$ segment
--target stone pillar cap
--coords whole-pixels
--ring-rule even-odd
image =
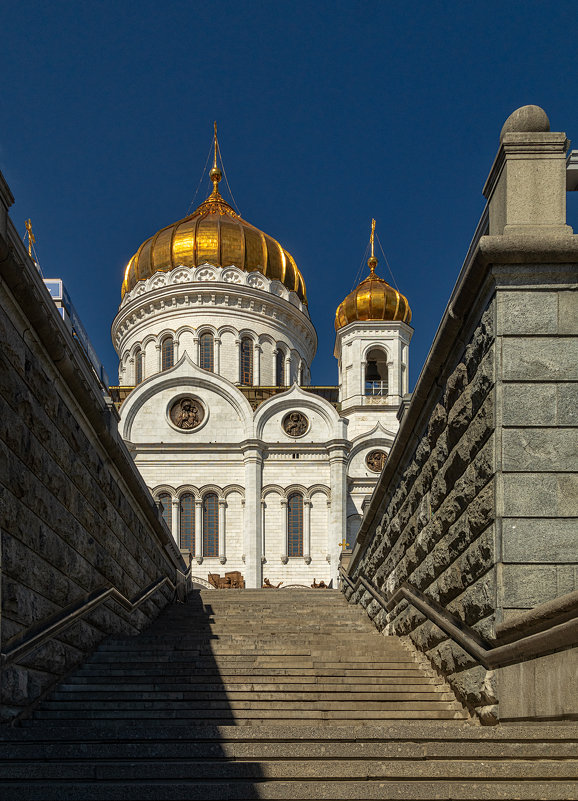
[[[550,124],[549,119],[545,111],[540,107],[536,105],[525,105],[512,112],[503,125],[500,136],[501,143],[506,133],[546,132],[550,132]]]

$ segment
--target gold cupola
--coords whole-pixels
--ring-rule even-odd
[[[376,275],[375,271],[378,261],[374,254],[374,243],[375,221],[372,219],[371,242],[371,255],[368,261],[370,273],[345,299],[337,309],[335,319],[335,327],[336,331],[353,322],[360,321],[401,321],[409,324],[411,320],[411,309],[406,298],[383,279]]]
[[[167,272],[178,266],[195,267],[207,263],[223,268],[233,265],[246,272],[258,271],[271,280],[277,280],[290,290],[295,291],[302,302],[307,303],[305,283],[293,257],[273,238],[241,218],[221,196],[217,187],[223,175],[217,163],[218,145],[215,123],[214,150],[214,162],[209,175],[213,184],[213,190],[207,199],[190,215],[162,229],[143,243],[127,265],[122,288],[122,297],[136,286],[138,281],[148,278],[158,271]]]

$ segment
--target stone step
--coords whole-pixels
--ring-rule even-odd
[[[433,799],[454,799],[458,801],[490,801],[516,799],[520,801],[535,801],[539,799],[554,799],[558,801],[575,801],[578,789],[575,783],[562,780],[520,782],[506,780],[502,782],[477,780],[461,781],[417,781],[409,783],[402,781],[329,780],[269,781],[240,780],[235,782],[209,781],[198,782],[193,778],[186,780],[160,780],[150,784],[145,781],[120,781],[107,784],[97,781],[67,783],[55,781],[46,786],[43,782],[14,782],[3,788],[3,801],[61,801],[65,799],[72,801],[139,801],[150,799],[157,801],[242,801],[258,798],[267,801],[307,801],[311,799],[331,801],[346,799],[382,800],[415,799],[426,801]]]
[[[384,760],[338,760],[316,759],[276,760],[255,762],[250,761],[196,760],[190,758],[185,760],[153,761],[137,761],[103,760],[96,766],[91,761],[75,760],[65,764],[32,765],[16,762],[3,766],[3,780],[95,780],[190,780],[194,777],[195,781],[252,779],[260,781],[266,779],[310,781],[315,780],[368,780],[403,781],[422,780],[469,781],[481,780],[526,782],[552,779],[573,782],[578,786],[578,762],[574,760],[560,760],[536,761],[495,759],[490,766],[478,760],[456,760],[440,759],[426,763],[412,759]]]
[[[343,686],[344,691],[353,691],[357,688],[399,689],[400,687],[417,690],[421,688],[434,686],[434,680],[417,674],[411,679],[404,677],[392,677],[385,679],[381,677],[365,676],[359,680],[354,676],[272,676],[237,675],[229,676],[224,681],[222,677],[202,676],[188,672],[184,676],[163,675],[155,676],[145,675],[136,676],[133,674],[115,677],[114,686],[110,681],[110,672],[106,671],[90,676],[76,674],[68,678],[65,684],[60,685],[60,689],[97,689],[114,687],[125,690],[134,689],[161,689],[167,686],[177,689],[196,689],[205,691],[210,688],[227,688],[236,689],[250,686],[263,689],[281,687],[292,688],[296,686],[324,688],[330,692],[332,688]],[[437,679],[438,684],[443,684],[442,679]]]
[[[152,741],[137,738],[132,741],[84,741],[81,756],[78,747],[78,732],[67,738],[67,731],[57,732],[68,739],[54,742],[54,729],[49,729],[44,743],[40,732],[38,740],[28,741],[23,736],[31,733],[31,729],[19,729],[20,738],[10,743],[10,760],[0,763],[0,769],[3,777],[5,765],[18,760],[29,762],[41,756],[44,763],[64,763],[81,758],[85,760],[113,759],[136,760],[172,760],[185,759],[228,760],[232,759],[268,761],[277,758],[307,760],[325,759],[348,760],[413,760],[417,761],[447,759],[488,760],[517,760],[521,761],[541,759],[567,760],[576,763],[578,753],[576,741],[523,741],[449,739],[418,741],[387,739],[363,742],[321,739],[287,740],[276,738],[270,726],[268,739],[234,741],[225,739],[195,741],[182,735],[177,740],[156,738]],[[87,730],[82,730],[82,736],[86,739]],[[40,721],[35,730],[43,729]]]
[[[61,684],[58,690],[50,698],[62,701],[71,692],[77,700],[87,700],[91,697],[100,700],[106,697],[115,698],[151,697],[172,698],[203,698],[209,695],[226,693],[229,698],[248,693],[289,693],[303,696],[303,701],[314,695],[322,699],[328,694],[336,696],[335,700],[345,695],[352,700],[361,695],[380,697],[391,696],[427,696],[439,694],[439,689],[435,685],[421,684],[411,685],[405,684],[401,687],[391,687],[387,685],[365,684],[350,684],[345,687],[339,685],[308,683],[290,684],[282,683],[276,684],[270,683],[206,684],[176,684],[172,685],[136,684],[121,684],[111,687],[109,682],[98,684]]]
[[[306,702],[309,707],[316,702],[333,701],[346,705],[352,702],[377,702],[450,701],[455,702],[451,692],[443,693],[432,687],[422,692],[409,691],[405,688],[401,691],[374,691],[370,692],[358,691],[349,688],[345,691],[322,691],[317,688],[308,690],[287,690],[276,688],[269,690],[257,689],[249,684],[246,690],[233,689],[208,691],[152,691],[148,692],[111,690],[107,689],[97,693],[93,690],[84,692],[60,690],[52,695],[50,703],[68,702],[73,703],[81,702],[102,705],[106,703],[113,704],[123,702],[136,704],[142,701],[160,703],[167,703],[167,709],[170,702],[194,702],[195,707],[201,702],[222,701],[252,701]]]
[[[195,665],[194,678],[201,676],[217,677],[244,676],[285,676],[322,677],[350,677],[364,680],[368,676],[379,678],[406,678],[412,682],[415,677],[436,675],[432,670],[420,670],[416,664],[407,668],[389,669],[371,668],[326,668],[288,667],[284,668],[255,666],[235,667],[222,666],[218,668],[214,665],[205,667]],[[135,667],[131,665],[116,668],[105,665],[92,664],[82,667],[75,676],[109,676],[112,680],[116,677],[139,676],[151,677],[191,675],[191,663],[179,662],[165,665],[161,672],[155,663],[151,663],[148,669]]]
[[[43,709],[35,713],[35,717],[23,725],[33,725],[38,720],[49,721],[53,724],[69,725],[69,721],[92,721],[97,720],[113,722],[123,720],[149,719],[159,724],[164,720],[168,724],[173,720],[187,720],[198,725],[261,725],[266,721],[270,724],[276,722],[289,722],[293,725],[301,723],[309,725],[313,722],[337,722],[342,724],[346,721],[414,720],[445,719],[463,720],[468,717],[463,710],[444,709],[441,703],[438,708],[428,709],[383,709],[369,710],[365,708],[355,709],[275,709],[244,709],[234,710],[205,708],[198,710],[187,709],[179,710],[130,709],[126,710],[63,710]]]

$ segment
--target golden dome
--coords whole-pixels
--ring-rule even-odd
[[[345,299],[337,309],[335,319],[335,327],[336,331],[352,322],[359,321],[402,321],[408,324],[411,322],[411,310],[407,299],[383,279],[376,275],[375,271],[378,261],[373,252],[373,240],[375,221],[372,221],[371,248],[371,256],[367,263],[370,269],[370,275],[359,284]]]
[[[295,291],[303,303],[307,303],[305,283],[293,257],[276,240],[241,218],[221,196],[217,188],[222,174],[216,163],[217,142],[215,136],[215,161],[209,175],[213,183],[213,192],[191,215],[162,229],[143,243],[127,265],[122,288],[122,297],[140,281],[149,277],[158,271],[167,272],[180,265],[195,267],[207,262],[218,267],[235,266],[246,272],[258,271],[271,280],[278,280],[290,290]]]

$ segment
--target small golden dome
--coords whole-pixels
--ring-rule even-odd
[[[345,299],[337,309],[335,319],[335,327],[336,331],[352,322],[359,321],[402,321],[408,324],[411,322],[411,310],[407,299],[383,279],[375,274],[375,269],[378,263],[373,251],[373,238],[376,221],[372,221],[371,247],[372,251],[368,263],[370,270],[370,275],[359,284]]]
[[[162,229],[143,243],[127,265],[122,288],[122,297],[140,281],[149,277],[158,271],[167,272],[180,265],[194,268],[206,262],[219,267],[235,266],[246,272],[258,271],[271,280],[277,280],[290,290],[295,291],[302,302],[307,303],[305,283],[293,257],[276,240],[241,218],[221,196],[217,188],[222,174],[216,162],[217,143],[215,135],[215,162],[210,172],[213,188],[211,195],[190,215]]]

